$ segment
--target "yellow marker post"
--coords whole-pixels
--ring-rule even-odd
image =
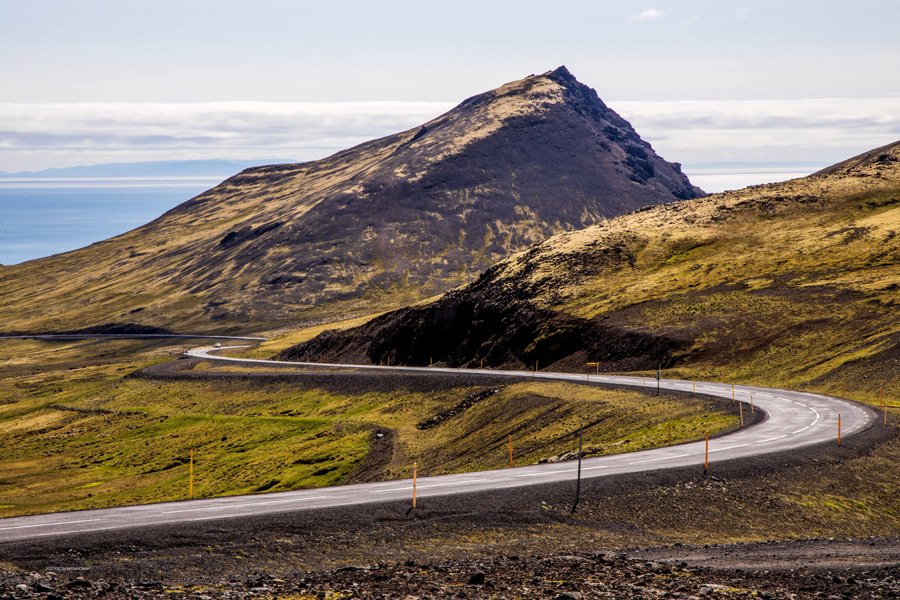
[[[709,462],[709,435],[710,434],[706,433],[705,438],[705,454],[704,471],[704,475],[708,474]]]
[[[413,481],[412,504],[412,508],[415,509],[417,500],[417,463],[414,463],[413,468]]]
[[[751,391],[750,396],[750,404],[751,414],[755,414],[755,412],[753,400],[753,394]]]
[[[193,487],[194,473],[194,454],[193,450],[190,450],[190,454],[189,479],[189,496],[192,500],[194,497]]]
[[[667,445],[671,445],[672,440],[671,431],[671,421],[667,421]]]
[[[735,384],[732,384],[732,398],[733,402],[736,402],[735,391]]]
[[[839,448],[841,445],[841,415],[839,412],[837,422],[837,444]]]
[[[886,404],[884,398],[883,388],[880,392],[881,406],[883,413],[883,424],[886,428],[888,424],[888,417],[886,408]]]
[[[511,436],[512,435],[508,436],[508,442],[509,462],[509,466],[513,468],[513,453],[512,440]]]
[[[429,363],[429,367],[432,367],[433,365],[433,357],[430,357]]]
[[[741,426],[744,426],[744,418],[743,407],[743,403],[739,403],[739,407],[740,419]]]
[[[696,393],[696,382],[692,380],[692,399],[695,395]]]

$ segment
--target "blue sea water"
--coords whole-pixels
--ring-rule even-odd
[[[0,179],[0,265],[10,265],[79,248],[133,229],[154,219],[170,209],[217,184],[220,180],[211,178],[167,179],[78,178]]]

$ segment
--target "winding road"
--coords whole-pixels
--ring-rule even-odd
[[[226,497],[0,519],[0,542],[62,536],[81,533],[262,515],[266,514],[411,499],[413,481],[409,479],[285,492]],[[824,395],[767,388],[696,381],[696,393],[731,399],[750,404],[751,396],[756,409],[764,411],[767,418],[754,425],[709,441],[709,463],[786,451],[827,442],[835,443],[840,419],[842,436],[849,436],[864,430],[876,422],[876,412],[855,403]],[[446,368],[303,363],[229,357],[212,353],[246,346],[229,346],[221,348],[199,348],[186,353],[194,358],[253,366],[335,368],[341,369],[464,374],[645,387],[656,386],[656,380],[638,377],[567,373]],[[418,498],[493,490],[574,480],[576,473],[575,463],[555,463],[470,473],[418,478],[417,488]],[[644,451],[583,459],[582,478],[591,478],[704,464],[706,442],[700,441]],[[692,381],[661,379],[660,388],[668,390],[692,391]],[[211,336],[171,336],[213,339],[236,339]]]

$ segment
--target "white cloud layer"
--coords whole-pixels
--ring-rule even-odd
[[[435,102],[269,103],[264,101],[178,104],[103,103],[73,104],[0,104],[0,171],[34,170],[49,167],[149,160],[213,158],[253,159],[274,157],[304,160],[319,158],[363,141],[413,127],[447,110],[453,104]],[[830,163],[864,150],[900,139],[900,97],[878,98],[751,101],[609,102],[610,106],[627,119],[666,159],[689,164],[725,161]]]
[[[652,20],[663,18],[666,14],[661,11],[654,8],[650,8],[642,11],[632,16],[631,20],[635,21],[639,21]]]
[[[832,163],[868,149],[889,143],[900,139],[900,97],[878,98],[732,101],[618,102],[614,106],[666,159],[689,163],[734,162],[758,162],[772,164],[787,162]]]

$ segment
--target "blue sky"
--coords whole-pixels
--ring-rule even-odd
[[[188,158],[279,156],[313,159],[370,137],[413,126],[469,96],[516,78],[564,64],[626,118],[668,159],[692,164],[720,160],[830,162],[900,137],[900,2],[858,0],[854,2],[657,0],[650,2],[600,1],[312,2],[277,0],[102,1],[96,0],[0,0],[0,171],[113,161]]]

